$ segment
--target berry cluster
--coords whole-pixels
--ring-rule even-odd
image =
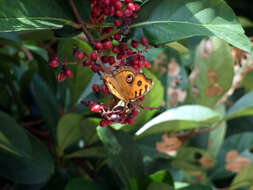
[[[150,69],[151,65],[142,54],[150,48],[148,38],[142,37],[140,42],[129,39],[130,25],[133,21],[133,19],[138,17],[137,13],[140,9],[140,5],[132,0],[93,0],[91,1],[92,10],[90,19],[86,26],[88,31],[91,32],[92,30],[96,31],[98,37],[95,39],[89,32],[89,43],[93,46],[94,50],[91,54],[78,50],[74,49],[74,55],[77,61],[76,63],[85,67],[90,67],[93,72],[98,74],[104,83],[101,88],[98,84],[93,84],[93,91],[97,94],[101,92],[108,95],[109,91],[103,78],[103,73],[108,73],[113,74],[120,66],[132,66],[138,74],[143,66]],[[100,124],[102,126],[110,125],[115,122],[118,122],[123,124],[127,123],[132,124],[135,122],[135,117],[138,115],[139,111],[134,103],[129,103],[123,107],[121,106],[115,106],[120,101],[115,96],[114,106],[109,106],[102,104],[98,104],[92,101],[89,104],[85,103],[92,109],[90,110],[96,113],[100,113],[103,118]],[[62,81],[68,78],[74,77],[72,71],[67,68],[67,64],[71,64],[65,60],[63,64],[57,57],[50,62],[50,66],[54,68],[58,67],[59,65],[63,65],[63,68],[58,75],[59,81]],[[109,17],[114,23],[109,27],[104,27],[103,24]],[[144,96],[136,101],[139,102],[144,100]]]

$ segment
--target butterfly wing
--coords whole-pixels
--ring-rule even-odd
[[[129,100],[129,97],[131,93],[131,84],[128,84],[126,81],[126,77],[129,75],[133,76],[133,80],[134,80],[135,74],[134,68],[130,67],[125,66],[127,67],[122,67],[116,71],[114,75],[105,74],[104,76],[105,80],[110,92],[115,96],[120,99],[125,101]]]
[[[150,91],[153,85],[153,83],[152,79],[147,78],[144,74],[145,73],[138,73],[140,74],[136,75],[134,83],[132,85],[131,92],[129,96],[129,99],[136,99],[141,97],[145,95],[146,93]]]

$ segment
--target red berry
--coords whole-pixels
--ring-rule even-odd
[[[114,35],[114,39],[118,41],[120,41],[121,37],[121,34],[119,33],[117,33]]]
[[[91,68],[94,73],[95,71],[95,73],[99,72],[100,68],[96,65],[92,64]]]
[[[133,50],[132,49],[128,49],[127,51],[127,55],[132,55],[133,54]]]
[[[136,3],[134,3],[135,7],[135,11],[138,11],[140,9],[140,5]]]
[[[127,6],[128,9],[132,11],[135,11],[135,5],[132,3],[128,3]]]
[[[103,4],[106,6],[109,6],[111,2],[111,0],[103,0]]]
[[[129,124],[133,124],[137,122],[136,121],[135,118],[129,118],[125,121]]]
[[[110,16],[114,16],[115,12],[115,7],[114,6],[110,6]]]
[[[121,20],[117,19],[114,21],[115,26],[119,27],[122,23],[121,24]]]
[[[139,43],[137,42],[138,41],[132,40],[131,44],[133,48],[138,48]]]
[[[58,59],[54,59],[50,61],[49,66],[53,68],[54,68],[58,67],[60,63]]]
[[[83,66],[91,66],[91,62],[88,60],[87,60],[83,62]]]
[[[143,97],[138,98],[138,100],[143,101],[144,101],[145,97],[146,96],[141,96]]]
[[[102,50],[103,48],[103,44],[99,42],[98,41],[95,45],[95,48],[98,50]]]
[[[79,52],[78,50],[77,55],[77,57],[80,61],[84,59],[85,57],[85,53],[83,52]]]
[[[140,112],[137,108],[134,108],[132,112],[132,114],[134,117],[138,115]]]
[[[94,61],[96,61],[98,57],[98,56],[97,52],[92,52],[91,56],[91,60]]]
[[[66,77],[71,78],[73,78],[73,74],[72,70],[68,69],[66,69],[65,72]]]
[[[121,9],[122,7],[122,2],[121,1],[117,1],[117,3],[116,1],[114,5],[116,9]]]
[[[109,16],[110,14],[110,9],[109,8],[105,8],[103,11],[103,13],[105,16]]]
[[[145,67],[147,68],[151,68],[151,63],[149,61],[145,61]]]
[[[108,126],[109,122],[109,120],[103,119],[100,121],[100,126],[103,127]]]
[[[114,53],[118,53],[119,51],[119,47],[118,46],[114,46],[112,49],[112,50]]]
[[[106,51],[107,50],[111,49],[112,45],[112,41],[106,41],[105,43],[104,41],[103,47]]]
[[[92,106],[91,111],[97,113],[99,113],[101,111],[102,107],[101,105],[97,104],[96,104]]]
[[[126,17],[130,17],[133,13],[134,12],[128,9],[127,8],[124,12],[124,16]]]
[[[108,58],[108,62],[111,64],[115,63],[115,59],[114,56],[109,56]]]
[[[109,90],[106,85],[103,85],[101,89],[103,93],[107,94],[109,91]]]
[[[98,84],[93,84],[92,88],[94,92],[99,92],[100,88]]]
[[[97,103],[91,100],[90,102],[89,100],[89,105],[87,105],[91,108]]]
[[[148,46],[149,44],[149,42],[147,38],[143,37],[142,36],[141,41],[142,45],[144,46]]]
[[[139,61],[139,65],[140,67],[144,67],[145,66],[145,62],[146,61],[143,60]]]
[[[125,0],[126,3],[130,3],[134,1],[132,0]]]
[[[60,72],[58,75],[58,80],[61,82],[63,82],[66,78],[67,77],[65,73],[64,72]]]
[[[116,16],[118,17],[122,17],[124,15],[123,11],[119,10],[116,11]]]

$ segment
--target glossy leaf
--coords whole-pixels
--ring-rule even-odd
[[[128,189],[140,189],[144,182],[144,169],[142,161],[142,156],[137,146],[131,137],[121,131],[116,131],[108,127],[104,128],[100,127],[97,127],[97,131],[100,139],[104,144],[105,147],[112,162],[112,166],[113,168],[119,176],[124,185]]]
[[[0,150],[0,175],[12,180],[18,183],[31,184],[36,184],[43,183],[49,180],[50,176],[54,173],[54,162],[51,156],[46,147],[31,134],[27,133],[27,136],[29,140],[31,148],[31,152],[28,157],[23,157],[22,159],[18,158],[12,154]]]
[[[88,148],[85,148],[81,150],[79,150],[75,152],[65,155],[65,158],[83,158],[96,157],[94,158],[106,157],[106,155],[105,151],[103,147],[92,147]]]
[[[138,20],[130,27],[135,28],[134,37],[138,39],[145,35],[153,44],[163,44],[165,43],[195,36],[212,36],[214,35],[243,50],[250,51],[250,43],[243,30],[236,16],[228,5],[223,0],[175,0],[171,1],[163,0],[150,0],[141,9]]]
[[[50,29],[61,28],[65,24],[70,24],[74,17],[71,9],[67,1],[63,4],[61,0],[56,0],[52,1],[48,0],[34,0],[28,3],[24,0],[14,0],[10,1],[0,0],[1,7],[0,8],[0,32],[6,32],[26,30],[35,30]],[[90,7],[89,1],[75,1],[77,7],[80,13],[83,18],[87,21],[89,17],[91,8]]]
[[[202,184],[193,184],[186,187],[180,188],[178,189],[180,190],[212,190],[213,188],[211,186]]]
[[[31,147],[29,139],[26,134],[26,133],[23,128],[20,127],[12,117],[3,112],[0,112],[0,119],[1,123],[0,132],[0,149],[2,149],[16,156],[21,157],[29,157],[31,153]]]
[[[80,123],[80,132],[85,141],[85,144],[88,145],[94,143],[97,139],[98,141],[98,135],[96,129],[97,126],[99,125],[100,119],[96,118],[87,118],[83,119]]]
[[[40,110],[41,114],[45,120],[51,132],[51,136],[52,134],[54,138],[56,134],[56,128],[60,114],[60,106],[58,100],[57,100],[55,95],[44,80],[37,74],[35,74],[32,81],[32,86],[34,93],[34,97],[37,104]]]
[[[80,115],[74,113],[70,113],[70,114],[65,115],[60,119],[58,124],[57,127],[57,140],[59,148],[60,153],[63,153],[64,149],[75,142],[81,137],[80,130],[80,122],[82,118]]]
[[[226,119],[230,119],[243,116],[252,115],[253,115],[253,101],[252,103],[253,95],[253,91],[245,95],[237,101],[236,102],[228,111],[226,117]]]
[[[174,187],[174,184],[172,176],[168,170],[162,170],[160,171],[159,171],[149,176],[150,177],[152,181],[161,183],[165,183],[171,186],[172,187]]]
[[[233,68],[234,64],[234,60],[231,53],[231,47],[224,41],[215,37],[210,37],[212,38],[202,40],[196,51],[196,54],[194,62],[194,69],[191,75],[192,76],[191,89],[191,101],[195,104],[199,104],[204,106],[213,107],[217,102],[228,90],[232,86],[232,82],[234,73]],[[223,71],[226,70],[226,72]]]
[[[205,126],[214,123],[220,118],[220,114],[206,107],[201,106],[197,105],[184,105],[186,106],[181,106],[176,108],[170,109],[162,113],[154,118],[148,122],[141,128],[136,132],[136,135],[146,135],[168,131],[177,131],[196,128]]]
[[[92,78],[93,74],[93,73],[89,67],[84,67],[81,65],[74,65],[69,67],[73,72],[74,77],[72,79],[68,79],[67,82],[68,86],[69,86],[72,98],[72,105],[74,105],[77,103],[78,99],[88,85]],[[69,62],[77,61],[73,56],[73,50],[76,45],[78,47],[80,51],[84,51],[88,57],[92,51],[92,49],[90,45],[84,41],[79,39],[75,39],[67,38],[68,39],[61,40],[61,41],[58,48],[58,54],[63,62],[65,58],[65,56],[67,57]]]

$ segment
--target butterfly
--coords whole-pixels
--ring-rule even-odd
[[[140,73],[136,74],[135,70],[130,66],[123,66],[118,69],[112,74],[108,74],[106,73],[105,72],[104,77],[106,84],[109,89],[110,93],[117,97],[119,99],[127,102],[131,100],[135,100],[143,96],[150,91],[153,85],[153,83],[152,79],[147,78],[144,73]]]

